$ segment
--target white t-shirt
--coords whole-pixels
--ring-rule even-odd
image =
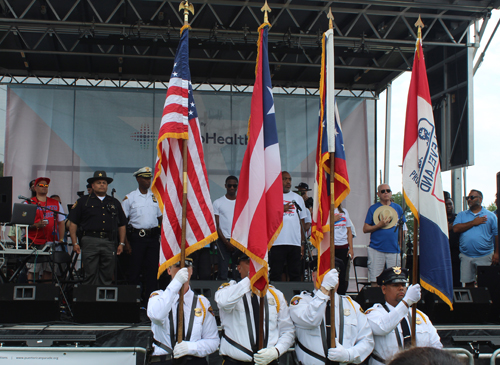
[[[231,237],[231,232],[233,220],[235,205],[236,200],[229,200],[225,195],[220,198],[214,201],[213,206],[214,211],[214,215],[219,216],[219,226],[225,238],[228,239]]]
[[[340,214],[341,218],[335,224],[335,246],[342,246],[348,244],[347,236],[347,228],[352,226],[348,211],[344,207],[343,209],[344,213],[340,213],[338,209],[339,208],[335,208],[335,214]]]
[[[284,245],[288,245],[301,246],[301,228],[299,218],[304,219],[307,217],[306,208],[302,197],[291,191],[289,193],[283,194],[283,203],[284,205],[295,201],[302,210],[298,212],[294,204],[289,211],[283,213],[283,226],[281,231],[274,243],[273,246]]]

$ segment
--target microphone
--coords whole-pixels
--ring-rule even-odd
[[[24,200],[27,201],[32,202],[32,199],[24,196],[22,195],[18,195],[18,199]]]
[[[114,187],[111,192],[112,196],[113,198],[115,193],[116,193],[116,189]]]
[[[298,204],[295,200],[292,200],[292,202],[295,206],[297,210],[298,208],[298,211],[302,211],[302,210]]]

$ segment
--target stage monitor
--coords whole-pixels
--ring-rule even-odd
[[[431,100],[433,105],[435,124],[441,162],[441,170],[445,171],[466,166],[474,165],[473,124],[473,47],[436,47],[425,51],[425,56]]]

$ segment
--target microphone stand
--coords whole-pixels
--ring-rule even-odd
[[[307,281],[312,281],[311,269],[309,264],[312,260],[312,252],[311,252],[309,240],[307,239],[307,235],[305,229],[302,219],[300,217],[299,212],[302,211],[302,210],[298,204],[294,199],[292,202],[294,205],[297,211],[297,215],[301,229],[302,234],[303,234],[305,246],[305,254],[304,252],[305,260],[305,266],[306,266],[305,270],[304,270],[307,276],[308,277],[304,280]],[[301,243],[302,245],[302,241],[301,239]]]
[[[398,238],[398,242],[400,249],[400,264],[402,268],[403,266],[403,250],[404,240],[403,236],[404,216],[404,211],[399,218],[398,221],[395,226],[394,232],[398,232],[397,231],[399,227]]]

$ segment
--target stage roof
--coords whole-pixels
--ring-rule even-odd
[[[425,52],[440,47],[464,48],[480,40],[484,27],[468,28],[482,19],[489,19],[490,11],[500,6],[500,0],[421,0],[409,1],[397,0],[317,1],[295,0],[273,0],[268,2],[272,10],[269,20],[272,24],[269,40],[271,72],[274,86],[294,88],[318,88],[322,33],[328,29],[327,11],[331,7],[334,17],[335,36],[336,88],[340,90],[360,90],[377,94],[385,89],[386,84],[411,67],[416,37],[415,23],[420,15],[426,26],[423,30]],[[69,78],[94,80],[97,85],[100,80],[134,80],[149,83],[168,82],[182,24],[179,1],[144,0],[0,0],[0,82],[21,82],[27,77],[50,78]],[[257,29],[263,20],[262,1],[208,0],[192,0],[196,14],[190,17],[192,29],[190,36],[190,63],[193,83],[251,85],[254,81]],[[467,35],[468,29],[475,29],[476,37]]]

